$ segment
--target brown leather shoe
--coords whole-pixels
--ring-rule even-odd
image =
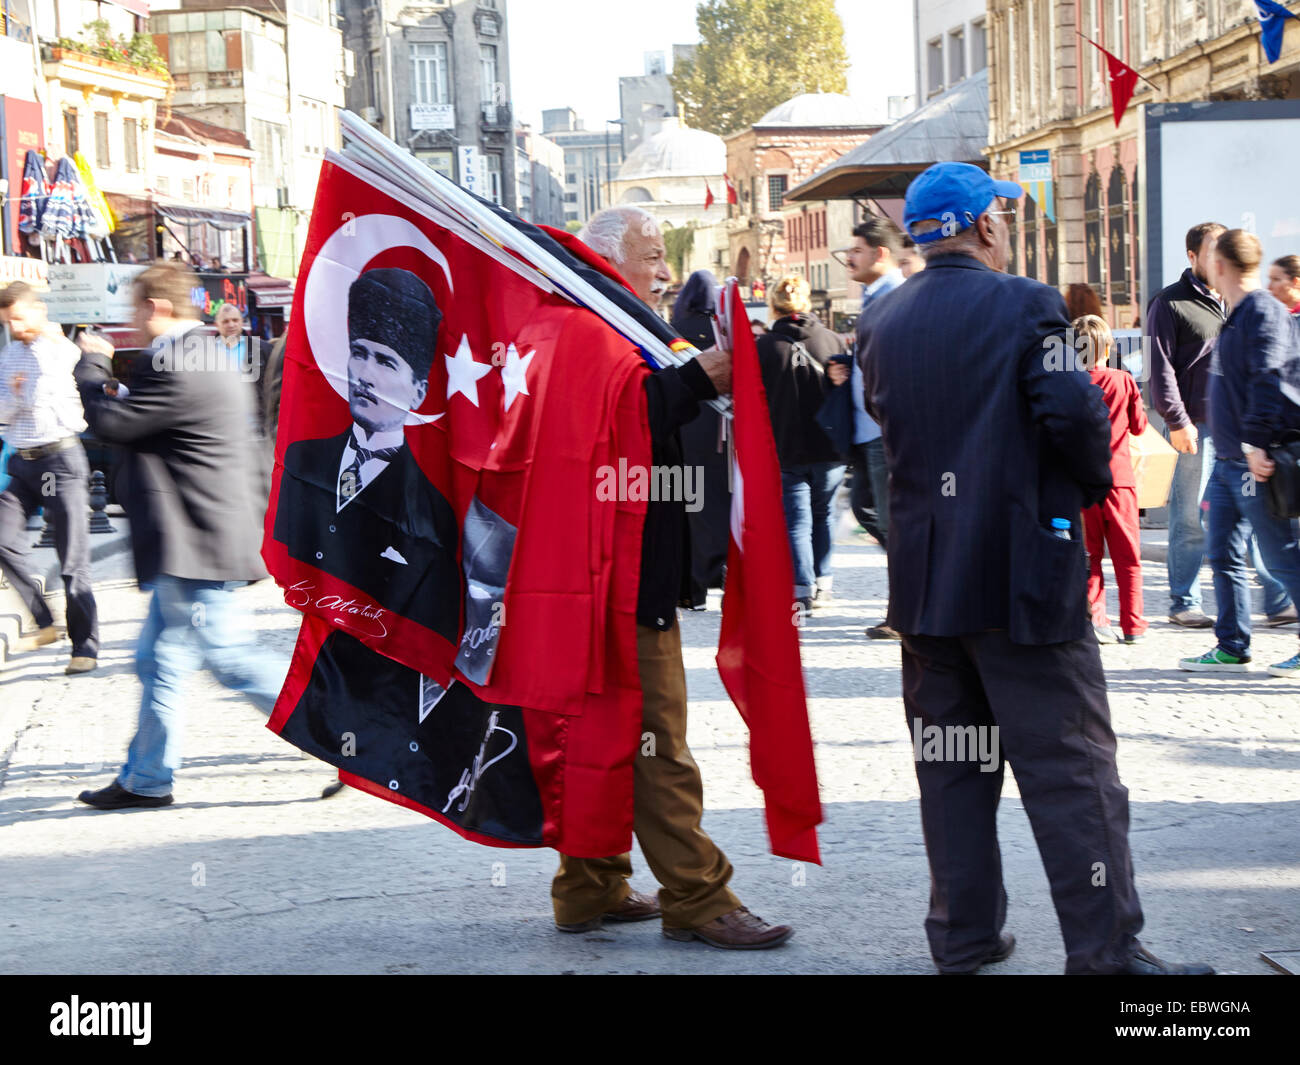
[[[86,656],[73,656],[65,669],[65,674],[70,675],[84,674],[92,671],[97,668],[97,658]]]
[[[601,915],[583,922],[568,924],[556,924],[558,931],[576,933],[600,930],[605,919],[624,923],[648,920],[661,915],[661,909],[656,896],[631,889],[627,897],[613,909]]]
[[[31,651],[55,642],[58,638],[58,629],[52,624],[39,629],[33,634],[19,639],[19,649],[25,651]]]
[[[663,936],[676,941],[687,941],[697,938],[712,946],[722,949],[753,950],[770,948],[782,944],[792,936],[793,930],[790,926],[770,924],[741,906],[697,928],[689,929],[663,927]]]

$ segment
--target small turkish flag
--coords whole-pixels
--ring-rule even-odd
[[[1113,114],[1116,127],[1118,127],[1134,92],[1136,84],[1140,76],[1136,70],[1096,43],[1085,37],[1095,47],[1104,54],[1107,64]]]
[[[704,204],[704,208],[706,211],[711,208],[715,200],[714,194],[712,192],[710,186],[706,179],[706,199]]]
[[[738,204],[738,197],[735,188],[728,175],[724,175],[724,180],[727,191],[727,204]]]

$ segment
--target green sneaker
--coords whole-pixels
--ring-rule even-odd
[[[1200,656],[1181,659],[1178,668],[1189,671],[1220,672],[1249,672],[1250,656],[1234,656],[1217,647]]]
[[[1300,677],[1300,652],[1286,660],[1269,666],[1267,672],[1271,675],[1281,677]]]

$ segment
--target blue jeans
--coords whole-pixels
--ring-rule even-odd
[[[1196,427],[1198,434],[1198,450],[1196,454],[1179,453],[1168,502],[1168,533],[1167,570],[1171,600],[1170,613],[1201,609],[1200,570],[1206,551],[1202,503],[1215,462],[1215,452],[1208,425],[1199,423]],[[1250,558],[1264,593],[1264,611],[1271,616],[1281,613],[1289,603],[1286,589],[1271,574],[1261,555],[1256,539],[1248,533]]]
[[[283,683],[286,667],[257,646],[246,615],[239,609],[232,590],[243,582],[200,581],[161,575],[154,581],[152,604],[137,644],[137,674],[143,686],[138,726],[117,784],[135,794],[157,797],[171,792],[174,772],[180,767],[185,705],[184,686],[189,675],[205,664],[222,684],[246,695],[269,716]]]
[[[1248,656],[1251,636],[1251,599],[1247,567],[1247,540],[1253,527],[1264,563],[1294,601],[1300,602],[1300,531],[1295,520],[1281,519],[1270,514],[1263,489],[1256,483],[1244,461],[1216,460],[1207,490],[1209,559],[1213,573],[1218,612],[1215,630],[1219,646],[1232,655]]]
[[[783,501],[793,563],[795,583],[794,595],[796,599],[811,598],[814,584],[826,584],[831,575],[830,563],[833,540],[833,498],[845,474],[845,465],[833,463],[816,463],[782,469]]]

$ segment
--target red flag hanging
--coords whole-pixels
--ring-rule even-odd
[[[704,205],[704,209],[708,211],[716,200],[709,184],[706,179],[706,197]]]
[[[1082,38],[1094,46],[1104,55],[1107,64],[1113,115],[1116,127],[1120,125],[1123,116],[1126,111],[1140,76],[1136,70],[1105,49],[1088,38]]]
[[[738,198],[736,190],[729,176],[724,175],[724,182],[726,186],[727,194],[727,204],[738,204]]]
[[[792,598],[793,574],[782,501],[778,460],[751,327],[734,281],[728,290],[732,342],[735,456],[729,553],[717,661],[721,679],[749,729],[752,777],[764,793],[771,853],[796,860],[820,862],[816,828],[822,819]]]

